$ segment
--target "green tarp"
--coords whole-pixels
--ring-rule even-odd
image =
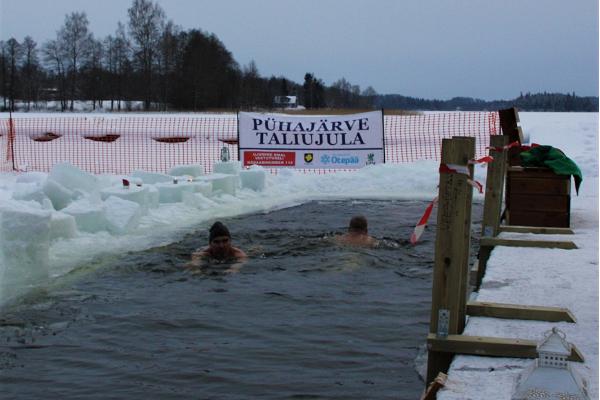
[[[551,146],[543,145],[532,147],[530,150],[520,153],[521,162],[524,167],[548,167],[555,173],[559,175],[571,175],[574,177],[576,193],[578,193],[579,187],[583,179],[581,171],[575,162],[570,159],[560,150]]]

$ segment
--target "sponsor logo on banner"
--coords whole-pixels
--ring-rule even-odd
[[[305,153],[304,156],[304,162],[307,164],[311,164],[314,158],[314,157],[313,153]]]
[[[367,156],[366,166],[367,165],[374,165],[375,163],[374,159],[374,155],[373,153],[369,153]]]
[[[359,157],[351,155],[343,154],[345,155],[333,154],[323,154],[320,159],[321,163],[325,165],[348,166],[359,165]]]
[[[295,166],[295,152],[260,151],[248,151],[244,153],[244,165],[278,166],[284,167],[288,167]]]

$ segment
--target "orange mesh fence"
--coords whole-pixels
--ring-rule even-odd
[[[174,114],[169,116],[106,116],[100,117],[78,116],[19,116],[10,118],[0,118],[0,171],[38,171],[47,172],[57,163],[68,162],[86,171],[97,174],[102,173],[127,174],[135,170],[165,173],[175,165],[190,164],[202,164],[206,173],[211,173],[214,164],[220,159],[221,148],[226,145],[233,160],[238,159],[237,136],[237,119],[235,114],[212,115],[211,116]],[[500,134],[498,114],[494,112],[457,112],[414,115],[390,115],[384,117],[384,138],[386,163],[406,163],[424,159],[440,160],[442,139],[454,136],[470,136],[476,138],[476,152],[478,157],[485,154],[490,135]],[[328,173],[336,170],[305,170],[315,173]]]

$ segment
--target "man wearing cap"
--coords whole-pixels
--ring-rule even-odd
[[[192,254],[192,263],[197,265],[200,260],[205,260],[221,262],[236,261],[244,261],[248,256],[240,249],[232,246],[230,233],[227,227],[222,222],[216,221],[211,227],[209,231],[209,246]]]

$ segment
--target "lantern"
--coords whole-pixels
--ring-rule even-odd
[[[587,383],[571,368],[567,359],[571,353],[571,344],[566,341],[566,334],[554,327],[551,331],[546,332],[543,340],[537,345],[538,357],[530,368],[524,371],[518,379],[512,400],[548,399],[563,400],[590,400],[587,390]]]

